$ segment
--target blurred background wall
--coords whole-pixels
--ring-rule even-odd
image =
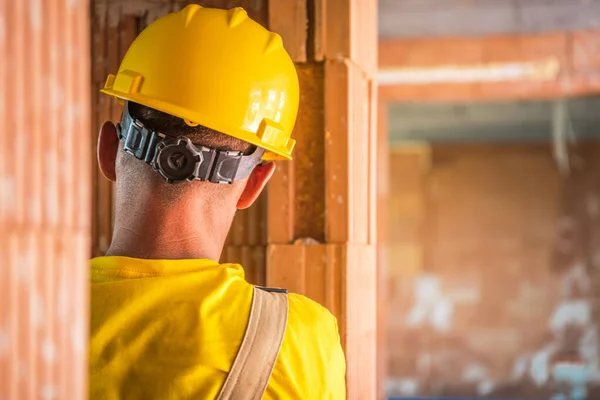
[[[521,0],[508,2],[435,0],[425,1],[380,1],[380,134],[389,147],[387,186],[380,185],[380,196],[385,202],[381,223],[383,246],[380,311],[383,353],[386,396],[404,398],[431,396],[448,398],[591,399],[600,398],[599,310],[597,304],[600,237],[599,223],[600,196],[599,141],[600,45],[600,2]]]
[[[597,324],[600,317],[597,306],[600,235],[599,225],[600,189],[598,126],[596,121],[586,127],[582,120],[572,119],[574,130],[581,133],[576,144],[569,147],[569,170],[562,173],[553,154],[550,117],[548,102],[505,103],[407,107],[396,111],[402,115],[402,128],[391,133],[396,140],[405,133],[418,134],[425,142],[393,143],[390,157],[389,250],[388,256],[390,364],[388,390],[394,395],[425,394],[452,396],[488,396],[498,398],[549,398],[561,392],[568,398],[597,398],[600,379]],[[597,98],[588,98],[571,104],[572,115],[577,115],[576,104],[597,107]],[[535,107],[546,117],[545,121],[535,120]],[[524,111],[522,118],[510,112],[512,108]],[[483,118],[489,106],[495,112]]]

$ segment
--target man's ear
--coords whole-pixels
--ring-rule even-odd
[[[237,209],[245,209],[251,206],[256,200],[275,171],[275,165],[272,161],[271,163],[256,166],[250,175],[243,191],[237,203]]]
[[[116,159],[119,146],[119,140],[115,125],[111,122],[106,121],[100,129],[98,140],[97,155],[99,166],[102,173],[105,177],[111,181],[116,181]]]

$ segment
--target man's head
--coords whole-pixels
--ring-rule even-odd
[[[283,45],[281,37],[252,20],[241,7],[225,10],[204,8],[198,5],[189,5],[182,10],[159,18],[144,29],[131,45],[115,74],[110,74],[101,92],[128,103],[130,116],[144,124],[144,128],[132,126],[128,115],[123,116],[129,129],[120,132],[128,138],[120,141],[114,123],[108,122],[101,127],[98,148],[98,158],[103,175],[116,182],[115,242],[119,244],[113,254],[156,256],[155,248],[182,236],[190,237],[188,250],[182,252],[180,243],[157,256],[209,256],[217,259],[236,209],[248,208],[257,198],[274,171],[274,164],[258,165],[262,160],[291,159],[295,141],[291,137],[299,107],[299,83],[295,65]],[[145,250],[131,251],[141,243],[129,237],[154,236],[154,241],[146,244]],[[241,152],[248,155],[220,153],[202,148]],[[150,151],[144,140],[150,140],[157,152]],[[172,139],[185,136],[189,141]],[[156,133],[168,135],[162,140]],[[160,174],[145,162],[151,162]]]
[[[173,185],[169,184],[148,165],[123,151],[123,143],[119,142],[115,125],[107,121],[102,127],[99,135],[98,152],[98,160],[102,173],[109,179],[117,182],[117,196],[151,196],[157,203],[172,203],[177,200],[185,200],[186,195],[199,200],[207,198],[218,200],[224,205],[229,205],[233,200],[237,209],[248,208],[256,199],[273,173],[275,167],[272,163],[257,166],[247,179],[235,182],[231,185],[221,185],[208,182],[186,182]],[[181,119],[135,103],[129,103],[129,113],[134,119],[142,122],[148,129],[165,134],[171,137],[187,137],[195,144],[219,150],[238,151],[249,155],[256,148],[251,144],[200,125],[190,126]]]

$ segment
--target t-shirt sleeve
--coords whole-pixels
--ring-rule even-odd
[[[335,332],[335,340],[331,349],[328,372],[329,370],[329,376],[327,380],[327,384],[329,387],[330,399],[337,400],[346,399],[346,362],[344,353],[342,348],[336,319],[332,315],[333,324],[333,328]]]

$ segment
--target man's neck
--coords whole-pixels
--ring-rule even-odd
[[[106,254],[108,256],[122,256],[145,259],[209,259],[218,261],[230,226],[232,217],[224,221],[223,216],[209,212],[186,216],[173,210],[166,212],[162,210],[138,210],[141,211],[126,214],[117,212],[114,232],[112,242]]]

